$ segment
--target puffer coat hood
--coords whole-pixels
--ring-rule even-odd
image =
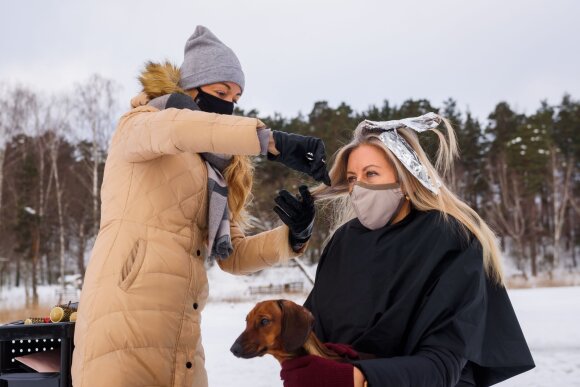
[[[243,155],[256,155],[261,151],[256,131],[259,124],[258,119],[176,109],[159,110],[150,105],[136,106],[121,118],[110,144],[101,192],[102,207],[100,229],[94,245],[83,285],[76,326],[72,373],[75,387],[106,386],[189,386],[204,387],[208,385],[200,334],[201,312],[206,304],[209,289],[204,262],[207,237],[207,169],[198,153],[207,152]],[[218,263],[221,268],[235,274],[252,273],[296,255],[288,243],[288,229],[284,226],[247,238],[236,223],[232,221],[231,234],[234,251],[230,257]],[[132,101],[137,105],[178,90],[179,73],[174,66],[149,64],[140,78],[146,94]]]
[[[148,62],[139,78],[140,83],[143,87],[143,91],[150,100],[159,97],[177,92],[182,93],[186,92],[179,86],[180,76],[179,70],[176,66],[169,62],[165,62],[161,64],[153,62]]]

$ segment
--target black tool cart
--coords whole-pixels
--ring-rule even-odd
[[[26,325],[22,324],[12,324],[0,326],[0,387],[72,387],[70,372],[73,348],[73,340],[75,323],[69,322],[47,323]],[[45,352],[47,351],[60,351],[60,372],[48,373],[36,372],[14,358],[37,352]]]

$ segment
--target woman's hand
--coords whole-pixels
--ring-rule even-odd
[[[351,345],[339,343],[334,343],[328,342],[323,344],[325,347],[334,352],[341,357],[346,358],[353,360],[359,359],[359,354]]]
[[[284,382],[284,387],[362,387],[362,384],[358,385],[355,384],[356,377],[355,372],[356,368],[352,365],[348,363],[343,363],[313,355],[308,355],[282,362],[282,368],[280,375]]]
[[[356,360],[360,358],[358,353],[351,345],[339,343],[332,343],[328,342],[323,345],[334,352],[338,355],[346,359],[352,360]],[[354,367],[353,372],[354,383],[354,387],[367,387],[367,383],[363,373],[356,367]]]
[[[356,367],[353,367],[354,375],[353,373],[354,381],[354,387],[367,387],[368,385],[363,373]]]
[[[290,168],[309,175],[317,181],[321,181],[330,186],[331,182],[326,167],[326,155],[323,141],[319,138],[278,131],[272,131],[272,135],[268,149],[268,159],[280,162]]]
[[[141,92],[136,96],[131,99],[131,107],[134,108],[141,106],[146,105],[149,101],[150,100],[148,96],[145,92]]]
[[[273,209],[281,219],[290,229],[290,243],[294,251],[297,252],[303,247],[310,238],[312,233],[316,209],[315,211],[314,201],[307,187],[303,185],[299,187],[300,195],[294,196],[286,190],[281,190],[278,195],[274,200],[277,206]]]

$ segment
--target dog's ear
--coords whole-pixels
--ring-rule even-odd
[[[278,304],[282,310],[282,317],[281,340],[284,350],[288,352],[292,352],[297,350],[304,345],[312,329],[314,322],[314,317],[307,309],[288,300],[278,300]]]

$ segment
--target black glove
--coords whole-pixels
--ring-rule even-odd
[[[281,153],[276,156],[268,152],[268,159],[274,161],[280,162],[292,169],[308,174],[317,181],[321,181],[330,187],[331,183],[326,167],[326,158],[325,149],[323,141],[319,138],[272,130],[276,149]]]
[[[314,201],[307,187],[303,185],[299,187],[300,195],[294,196],[286,190],[281,190],[278,195],[274,200],[277,206],[273,209],[281,219],[290,229],[290,243],[292,248],[295,252],[299,251],[310,238],[312,233],[315,215],[315,210]]]

